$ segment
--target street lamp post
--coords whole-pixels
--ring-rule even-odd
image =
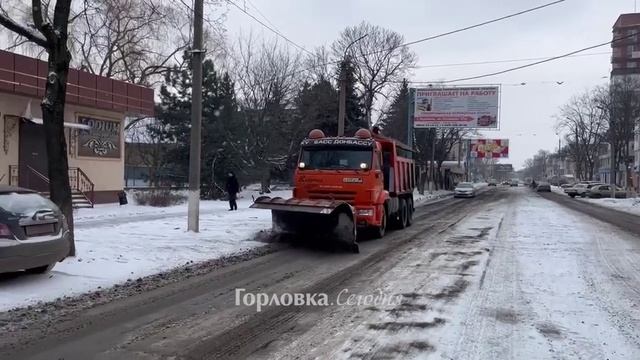
[[[353,41],[346,47],[343,55],[342,66],[340,77],[339,102],[338,130],[338,136],[344,136],[346,109],[346,66],[350,60],[349,57],[348,52],[351,46],[368,35],[366,34]]]

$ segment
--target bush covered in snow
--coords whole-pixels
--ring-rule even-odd
[[[166,207],[181,204],[186,201],[186,196],[182,194],[169,190],[163,189],[161,190],[135,191],[134,195],[134,199],[138,205],[158,207]]]

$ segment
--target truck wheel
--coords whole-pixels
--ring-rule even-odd
[[[403,199],[401,200],[400,201],[400,207],[398,215],[397,227],[400,229],[404,229],[407,225],[407,216],[408,211],[407,202]]]
[[[384,236],[386,232],[387,223],[387,219],[386,212],[384,206],[382,206],[382,215],[381,226],[377,227],[374,227],[372,233],[373,237],[377,239],[384,237]]]
[[[414,211],[413,200],[411,199],[407,199],[406,204],[407,202],[407,220],[406,225],[407,227],[412,225],[413,221],[413,215]]]

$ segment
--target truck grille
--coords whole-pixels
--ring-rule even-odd
[[[319,199],[336,200],[343,201],[351,203],[355,201],[356,196],[356,192],[348,191],[319,191],[309,191],[309,199]]]

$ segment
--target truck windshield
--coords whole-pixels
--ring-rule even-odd
[[[304,163],[304,169],[345,169],[358,170],[362,169],[361,164],[366,164],[366,169],[370,169],[372,160],[372,149],[359,147],[339,147],[333,146],[331,147],[317,147],[303,148],[300,162]]]

